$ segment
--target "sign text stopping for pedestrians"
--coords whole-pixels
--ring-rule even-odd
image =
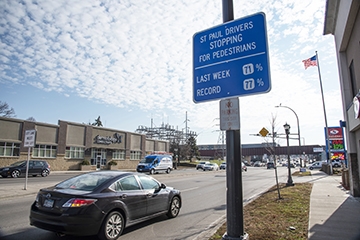
[[[213,100],[238,96],[251,95],[268,92],[271,88],[269,60],[268,53],[268,46],[265,15],[264,13],[258,13],[247,17],[231,21],[215,27],[194,34],[193,39],[193,101],[196,103]]]

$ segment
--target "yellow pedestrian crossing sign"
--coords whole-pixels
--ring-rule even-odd
[[[262,128],[259,132],[260,135],[264,137],[268,135],[269,133],[269,132],[266,128]]]

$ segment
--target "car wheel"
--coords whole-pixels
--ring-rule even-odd
[[[170,218],[174,218],[179,214],[180,208],[180,198],[178,196],[174,196],[172,199],[169,210],[168,211],[167,216]]]
[[[124,227],[124,219],[123,215],[119,212],[115,211],[113,211],[106,217],[98,234],[98,237],[102,240],[113,240],[118,239],[121,234],[122,234]]]
[[[172,171],[171,170],[169,167],[166,171],[167,175],[168,174]]]
[[[49,171],[47,169],[43,169],[45,170],[42,170],[41,175],[43,177],[45,177],[49,175]]]
[[[155,170],[153,169],[152,170],[151,168],[150,173],[152,176],[155,172]]]
[[[19,177],[20,173],[20,171],[18,170],[13,170],[11,173],[11,177],[14,178],[15,178]]]

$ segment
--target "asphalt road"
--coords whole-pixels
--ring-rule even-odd
[[[146,222],[131,227],[126,229],[121,237],[122,240],[145,239],[151,240],[154,239],[184,239],[188,240],[199,239],[206,239],[214,230],[221,221],[226,219],[226,171],[205,172],[191,169],[187,170],[177,170],[169,174],[158,174],[153,176],[167,185],[180,189],[182,193],[183,202],[183,206],[178,217],[174,219],[169,219],[165,216],[156,218]],[[35,240],[70,240],[77,239],[83,240],[97,239],[93,237],[73,237],[69,236],[59,237],[50,232],[39,229],[29,225],[29,218],[28,220],[30,206],[36,197],[36,193],[26,195],[0,199],[0,239],[5,240],[16,240],[20,239]],[[275,184],[274,170],[268,170],[264,168],[257,168],[249,167],[247,172],[243,172],[243,191],[244,203],[255,197]],[[51,185],[69,177],[69,174],[52,174],[45,178],[28,178],[28,186],[35,184],[43,187]],[[25,178],[19,179],[0,179],[0,185],[6,184],[11,187],[17,187],[25,182]],[[279,167],[278,171],[280,182],[286,182],[286,168]]]

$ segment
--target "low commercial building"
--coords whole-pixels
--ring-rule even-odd
[[[0,117],[0,166],[6,166],[20,160],[26,160],[30,155],[30,159],[44,159],[48,161],[51,166],[51,170],[79,170],[83,161],[90,162],[91,169],[109,169],[109,161],[116,161],[116,169],[135,169],[138,163],[145,155],[155,151],[169,151],[169,142],[160,140],[148,139],[142,134],[107,128],[59,120],[57,125],[10,118],[6,118]],[[25,133],[30,130],[36,130],[36,136],[34,146],[30,148],[24,146],[25,138]]]

